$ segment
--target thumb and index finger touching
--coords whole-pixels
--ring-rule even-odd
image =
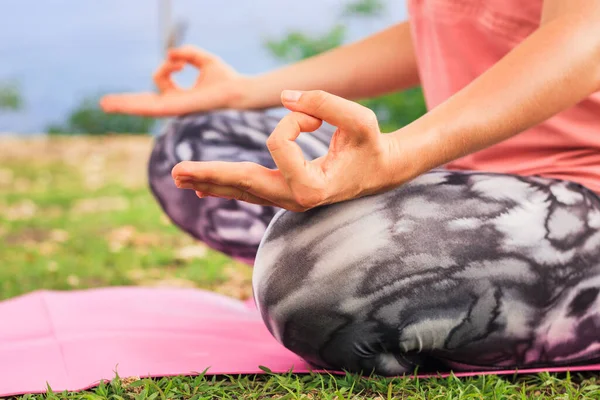
[[[169,50],[168,57],[159,67],[152,78],[161,94],[151,92],[141,93],[126,93],[105,95],[100,101],[101,108],[108,113],[115,113],[148,116],[173,116],[195,111],[201,106],[202,100],[197,94],[192,91],[181,90],[175,83],[171,76],[175,72],[180,71],[187,63],[199,69],[216,57],[210,53],[192,46],[182,46],[182,47]]]
[[[291,111],[304,113],[312,116],[350,133],[358,139],[364,139],[360,136],[367,136],[372,135],[378,126],[377,119],[373,111],[357,103],[329,93],[324,91],[317,90],[313,91],[290,91],[286,90],[282,92],[282,104]]]
[[[301,132],[312,132],[319,128],[324,121],[333,125],[349,133],[350,140],[363,141],[372,135],[375,130],[369,129],[370,125],[377,126],[377,120],[371,110],[359,104],[323,91],[300,91],[284,90],[281,96],[282,104],[292,112],[284,117],[279,123],[267,141],[267,146],[279,170],[291,186],[297,183],[309,185],[314,178],[307,169],[308,164],[304,158],[300,147],[294,142]]]

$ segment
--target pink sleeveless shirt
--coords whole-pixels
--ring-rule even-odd
[[[484,72],[539,27],[543,0],[408,0],[408,4],[412,33],[417,55],[421,80],[428,108],[433,108],[451,96]],[[576,181],[600,194],[600,93],[599,91],[577,105],[532,128],[496,145],[450,163],[446,167],[450,169],[473,170],[529,175],[535,175]]]

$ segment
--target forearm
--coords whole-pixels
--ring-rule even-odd
[[[408,174],[409,179],[436,167],[509,138],[574,105],[600,89],[600,33],[599,12],[592,16],[581,13],[566,14],[549,22],[541,27],[495,65],[462,90],[421,118],[408,126],[393,133],[392,145],[401,157],[420,158],[413,163],[413,171],[394,171],[401,176]]]
[[[280,96],[283,89],[309,90],[320,89],[350,99],[362,99],[416,86],[419,82],[416,59],[413,48],[409,24],[405,22],[394,26],[360,41],[334,49],[319,55],[284,67],[268,73],[246,79],[242,85],[234,107],[239,108],[266,108],[280,105]]]

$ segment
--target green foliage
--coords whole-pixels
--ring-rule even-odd
[[[109,114],[104,113],[98,106],[98,97],[90,97],[83,100],[79,106],[71,112],[66,122],[62,124],[53,124],[47,127],[46,131],[50,134],[87,134],[98,135],[110,133],[148,134],[154,126],[155,120],[151,118],[127,115]]]
[[[342,43],[346,34],[346,27],[342,25],[336,25],[323,35],[317,36],[313,36],[297,31],[289,32],[286,37],[281,40],[270,40],[266,42],[266,46],[275,57],[281,60],[291,62],[311,57],[337,47]]]
[[[297,31],[290,32],[283,38],[279,40],[270,40],[266,42],[266,46],[273,56],[281,61],[292,62],[308,58],[339,46],[346,41],[347,23],[340,23],[324,34],[317,36]],[[421,88],[415,88],[406,91],[387,95],[361,101],[362,104],[370,108],[377,114],[382,131],[387,132],[401,128],[418,118],[426,112],[426,107]],[[385,2],[381,0],[356,0],[346,4],[342,14],[347,17],[356,16],[373,18],[382,15],[385,10]]]
[[[385,2],[382,0],[356,0],[347,4],[344,9],[344,14],[352,16],[367,16],[365,17],[381,16],[385,10]]]
[[[383,132],[390,132],[408,124],[422,116],[427,111],[422,92],[420,88],[412,88],[400,93],[391,94],[361,101],[362,104],[371,109],[377,114],[380,122],[380,127]]]
[[[17,111],[21,109],[23,105],[23,101],[21,96],[20,89],[17,84],[13,83],[0,83],[0,110],[4,109],[13,111]]]

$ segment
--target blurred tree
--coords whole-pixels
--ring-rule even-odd
[[[19,111],[23,106],[23,101],[21,95],[19,86],[15,83],[0,83],[0,110],[5,109],[3,110]]]
[[[336,25],[323,35],[313,36],[297,31],[289,32],[286,37],[280,40],[270,40],[266,42],[267,49],[277,58],[283,61],[292,62],[311,57],[331,49],[340,45],[343,41],[346,35],[346,27],[343,25]]]
[[[334,48],[342,44],[346,38],[347,26],[347,21],[333,27],[324,34],[317,36],[298,31],[289,32],[285,37],[279,40],[268,40],[265,45],[274,57],[285,62],[292,62],[307,58]],[[395,130],[408,124],[422,115],[426,112],[426,108],[421,88],[414,88],[405,91],[365,100],[360,103],[372,109],[378,116],[382,131],[387,132]],[[352,17],[375,18],[384,14],[386,4],[384,0],[355,0],[346,4],[342,12],[342,22],[344,17]]]
[[[94,135],[112,133],[146,134],[150,133],[156,121],[151,118],[127,115],[109,114],[104,113],[98,106],[98,100],[99,96],[92,96],[84,99],[78,107],[72,111],[67,120],[61,124],[52,124],[46,128],[47,133],[52,134],[90,134]]]
[[[355,16],[364,16],[369,17],[382,16],[385,10],[385,0],[355,0],[345,5],[344,10],[344,15]]]

